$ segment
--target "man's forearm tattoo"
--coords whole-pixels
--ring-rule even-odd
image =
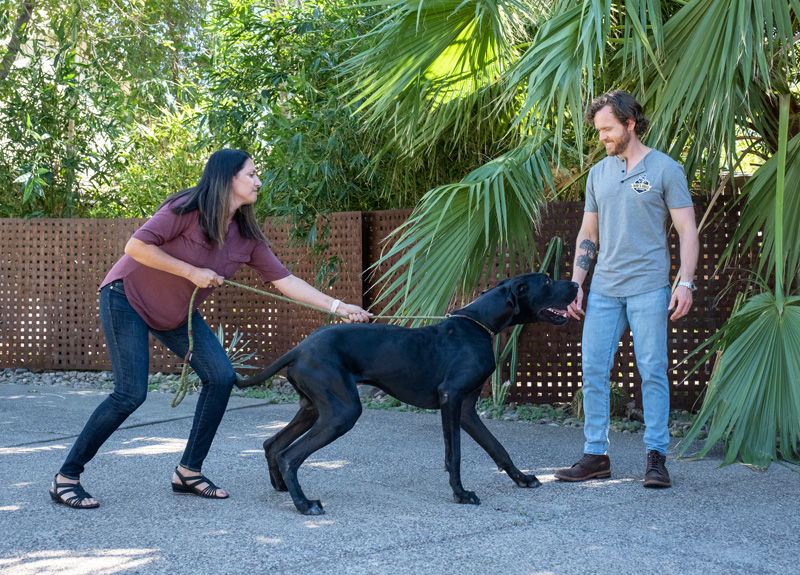
[[[592,262],[595,258],[597,253],[597,247],[595,243],[590,240],[586,239],[580,243],[579,249],[584,252],[579,255],[577,259],[577,266],[584,270],[588,271]]]

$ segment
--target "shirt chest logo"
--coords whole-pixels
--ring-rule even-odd
[[[651,186],[646,173],[638,177],[631,185],[632,189],[640,194],[644,193],[650,190]]]

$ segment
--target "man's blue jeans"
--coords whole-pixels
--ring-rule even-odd
[[[115,390],[95,409],[72,448],[60,472],[64,477],[78,480],[86,465],[115,430],[143,403],[147,396],[150,350],[148,332],[152,334],[179,357],[183,358],[189,348],[187,325],[168,331],[151,330],[129,303],[125,295],[123,281],[119,280],[105,286],[100,292],[100,316],[114,375]],[[189,470],[200,471],[225,411],[232,389],[237,377],[223,348],[198,311],[192,317],[194,345],[193,355],[190,363],[202,382],[189,439],[180,463]]]
[[[584,453],[599,455],[606,454],[609,446],[608,433],[610,422],[610,373],[621,337],[629,325],[633,334],[634,350],[637,366],[642,379],[642,396],[645,424],[644,442],[648,451],[653,450],[666,454],[670,440],[668,424],[670,394],[668,376],[667,335],[668,309],[671,293],[669,286],[631,297],[608,297],[589,291],[582,341],[583,405],[585,416],[584,434],[586,438]]]

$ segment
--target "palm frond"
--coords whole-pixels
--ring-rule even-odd
[[[743,253],[751,249],[758,250],[757,273],[763,277],[771,277],[776,270],[776,257],[775,253],[776,227],[775,210],[778,169],[778,156],[775,155],[756,171],[743,188],[739,201],[743,203],[740,220],[728,246],[720,258],[720,267],[737,253]],[[792,282],[797,281],[800,273],[800,228],[797,224],[800,220],[800,134],[789,142],[787,147],[786,174],[784,186],[783,221],[783,239],[786,264],[787,291],[790,290]]]
[[[618,2],[610,0],[577,2],[569,0],[558,2],[552,17],[541,24],[530,47],[508,73],[508,83],[513,86],[527,85],[527,91],[518,118],[526,131],[536,130],[540,125],[555,132],[555,149],[560,149],[565,125],[573,123],[577,149],[583,149],[583,110],[585,103],[593,98],[596,90],[605,92],[609,79],[602,75],[607,53],[614,54],[609,48],[609,42],[621,43],[620,58],[623,71],[629,64],[644,79],[645,63],[659,70],[647,31],[648,25],[653,33],[652,40],[658,50],[663,46],[660,2],[652,0],[629,0]]]
[[[774,213],[778,223],[775,228],[776,292],[772,292],[761,279],[765,291],[753,297],[729,319],[714,339],[711,352],[721,351],[718,366],[713,375],[702,408],[689,432],[681,454],[687,449],[688,442],[696,438],[702,426],[711,420],[707,443],[701,452],[701,458],[719,439],[726,439],[726,465],[741,458],[744,463],[763,469],[780,457],[800,464],[800,296],[785,297],[783,287],[783,207],[789,109],[789,95],[780,96],[779,141],[776,168]]]
[[[664,44],[662,12],[662,2],[658,0],[624,0],[623,5],[622,16],[616,26],[622,28],[623,33],[618,41],[620,48],[615,57],[621,59],[623,75],[627,72],[629,67],[638,74],[640,91],[644,91],[646,68],[651,65],[661,74],[657,59],[663,52]],[[649,27],[652,35],[648,34]]]
[[[351,79],[352,87],[348,93],[367,123],[373,123],[376,129],[393,131],[397,147],[411,154],[430,148],[444,133],[453,134],[456,141],[468,135],[476,109],[484,109],[483,119],[488,120],[491,110],[487,106],[495,96],[486,88],[495,84],[515,57],[514,46],[530,18],[531,7],[538,4],[530,0],[396,0],[389,4],[385,19],[368,35],[377,42],[341,66],[342,74]]]
[[[433,189],[426,194],[407,222],[391,235],[396,241],[373,267],[374,271],[394,261],[376,282],[381,288],[377,302],[389,307],[400,303],[401,314],[418,315],[439,314],[445,310],[456,292],[468,295],[478,286],[485,270],[492,270],[496,259],[503,273],[514,273],[529,266],[535,256],[533,229],[546,202],[545,192],[553,187],[549,138],[528,141],[518,148],[491,161],[470,173],[460,182]]]
[[[644,94],[644,104],[654,127],[647,143],[659,149],[669,149],[674,158],[686,153],[686,173],[693,173],[698,166],[705,164],[704,178],[709,182],[715,181],[721,154],[727,154],[728,165],[732,166],[736,146],[737,126],[746,125],[748,118],[764,116],[766,111],[755,107],[763,105],[763,98],[751,98],[751,93],[758,87],[770,91],[776,66],[785,65],[791,55],[794,15],[800,14],[800,2],[796,0],[699,0],[688,3],[664,24],[664,56],[660,75],[652,68],[649,73],[651,80]],[[782,61],[773,63],[773,54],[779,54]]]
[[[800,358],[800,296],[787,297],[781,314],[773,293],[766,292],[753,297],[721,328],[725,335],[716,342],[711,351],[723,350],[720,362],[711,380],[700,412],[687,434],[678,454],[683,455],[705,425],[709,424],[708,438],[698,456],[703,457],[717,441],[724,440],[726,447],[725,465],[738,460],[758,468],[765,468],[780,457],[794,463],[800,463]]]

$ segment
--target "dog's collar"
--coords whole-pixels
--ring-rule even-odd
[[[456,314],[447,314],[445,318],[458,317],[465,318],[470,320],[477,324],[489,333],[491,337],[495,337],[496,333],[494,332],[488,327],[481,322],[474,318],[466,315]]]

